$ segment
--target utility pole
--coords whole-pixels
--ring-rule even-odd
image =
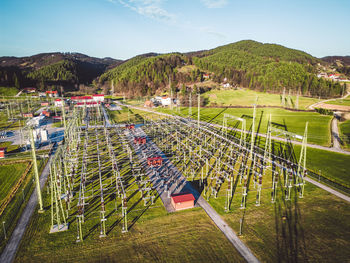
[[[62,107],[62,116],[64,128],[66,129],[66,123],[65,112],[65,108],[64,99],[62,99],[62,105],[61,103]]]
[[[198,123],[198,130],[200,127],[200,93],[198,93],[198,112],[197,116],[198,120],[197,119]]]
[[[296,109],[300,108],[299,107],[299,94],[300,90],[298,89],[297,93],[296,104]]]
[[[283,88],[282,101],[282,105],[284,108],[285,104],[285,87]]]
[[[169,81],[170,95],[170,107],[172,111],[173,109],[173,103],[172,98],[173,100],[172,96],[173,98],[171,83],[171,78],[169,75]]]
[[[37,164],[35,148],[34,138],[33,133],[34,129],[30,128],[29,130],[31,142],[31,145],[34,170],[36,185],[38,199],[39,207],[39,212],[44,212],[43,207],[43,203],[41,193],[39,177]]]
[[[192,117],[192,94],[191,96],[192,92],[192,88],[190,91],[189,98],[189,110],[188,114],[189,112],[189,117]]]
[[[114,91],[114,82],[112,79],[111,83],[112,89],[111,94],[113,97]]]

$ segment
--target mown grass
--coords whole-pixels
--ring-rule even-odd
[[[350,98],[345,98],[347,99],[342,99],[334,100],[326,102],[325,102],[326,104],[337,105],[346,106],[350,106]]]
[[[263,190],[261,206],[255,206],[255,199],[254,188],[248,196],[248,200],[247,209],[243,210],[238,208],[242,197],[238,195],[234,198],[232,213],[224,214],[222,208],[223,202],[218,199],[213,199],[210,202],[238,234],[240,230],[240,219],[243,220],[242,236],[239,237],[246,243],[262,262],[347,262],[350,257],[350,220],[348,219],[350,215],[350,209],[348,203],[327,192],[308,183],[305,188],[305,194],[303,199],[293,197],[293,201],[284,201],[281,197],[281,190],[279,193],[280,197],[276,203],[271,203],[271,195],[269,190]]]
[[[6,165],[2,165],[5,163],[1,162],[0,167],[0,204],[3,202],[6,197],[11,191],[12,188],[20,177],[22,176],[28,164],[29,163],[17,163]]]
[[[261,133],[266,133],[269,116],[271,113],[273,126],[285,130],[301,135],[304,135],[305,125],[308,121],[308,142],[325,146],[330,146],[330,128],[331,116],[322,115],[312,112],[298,112],[275,108],[258,108],[256,111],[256,119],[255,128]],[[246,119],[247,129],[249,130],[252,124],[253,110],[252,108],[201,108],[200,115],[201,120],[204,121],[217,124],[222,125],[223,118],[225,113]],[[178,114],[184,116],[188,116],[188,108],[181,108],[180,113],[177,113],[175,108],[172,112],[169,108],[157,108],[158,111],[174,114]],[[197,120],[197,108],[192,108],[192,118]],[[233,126],[237,123],[229,120],[228,125]]]
[[[350,149],[350,120],[348,120],[343,122],[342,122],[339,124],[340,136],[343,142],[343,148],[348,149]]]
[[[216,227],[202,209],[194,209],[168,215],[162,205],[147,211],[127,233],[122,234],[118,225],[106,238],[99,238],[97,231],[82,242],[76,243],[76,226],[75,221],[71,224],[68,231],[59,233],[49,234],[50,220],[50,212],[46,210],[45,214],[34,214],[21,243],[15,262],[42,262],[46,261],[53,262],[243,262],[242,258],[221,232]]]
[[[203,94],[204,98],[208,99],[209,106],[217,105],[224,106],[250,106],[256,103],[256,98],[258,97],[257,105],[270,106],[282,106],[282,94],[272,94],[261,92],[254,91],[246,89],[240,89],[238,90],[212,90]],[[321,100],[313,98],[304,97],[300,96],[298,105],[299,105],[298,109],[306,109],[310,105]],[[296,96],[291,94],[291,101],[286,99],[286,105],[290,108],[296,108]],[[285,95],[288,97],[288,94]]]
[[[0,96],[14,96],[20,91],[17,88],[13,87],[0,87]]]

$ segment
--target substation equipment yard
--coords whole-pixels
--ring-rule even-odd
[[[196,199],[195,204],[203,207],[203,200],[225,195],[226,199],[224,206],[226,212],[235,209],[232,205],[234,197],[239,200],[241,210],[246,208],[248,199],[254,199],[257,206],[262,202],[275,202],[278,197],[285,201],[304,197],[307,126],[303,138],[303,145],[298,162],[293,161],[286,155],[287,149],[272,150],[271,135],[274,131],[270,122],[264,147],[257,146],[256,138],[252,132],[246,130],[244,120],[233,116],[226,115],[224,121],[224,129],[219,129],[209,124],[180,117],[158,117],[145,118],[143,124],[110,124],[105,109],[101,106],[91,108],[81,108],[67,121],[64,142],[58,149],[50,167],[49,184],[51,203],[51,225],[50,232],[58,232],[66,230],[73,221],[77,222],[76,242],[82,242],[97,228],[101,239],[113,230],[119,229],[127,233],[129,224],[134,224],[136,220],[128,221],[128,214],[138,212],[140,216],[155,205],[155,201],[160,197],[168,212],[174,212],[170,199],[172,194],[191,192]],[[240,131],[233,132],[227,123],[241,123]],[[261,191],[271,191],[271,200],[261,200]],[[95,222],[95,227],[85,227],[87,222]],[[200,186],[195,187],[189,181],[197,181]]]

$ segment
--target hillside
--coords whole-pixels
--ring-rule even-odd
[[[316,75],[319,65],[327,63],[304,52],[275,44],[265,44],[250,40],[245,40],[208,50],[185,53],[174,53],[162,55],[153,54],[149,56],[137,56],[105,73],[100,77],[100,84],[109,86],[113,82],[116,92],[125,92],[131,95],[141,95],[152,94],[158,90],[163,90],[167,87],[170,75],[173,84],[179,88],[181,84],[190,85],[202,81],[204,72],[211,73],[211,78],[218,83],[227,82],[233,85],[249,88],[254,90],[281,93],[284,87],[293,94],[300,93],[307,96],[324,97],[335,97],[340,95],[343,89],[339,83],[317,78]],[[194,65],[193,70],[188,72],[179,69],[184,65]]]
[[[341,73],[346,75],[346,76],[350,77],[350,56],[329,56],[321,58],[321,60],[328,63],[337,71]]]
[[[90,84],[93,80],[100,75],[109,67],[120,65],[119,64],[123,61],[110,58],[103,58],[103,59],[91,57],[78,53],[57,53],[44,53],[26,57],[0,57],[0,85],[7,86],[15,86],[18,88],[28,86],[37,86],[43,88],[48,85],[59,85],[64,87],[73,86],[76,84]]]

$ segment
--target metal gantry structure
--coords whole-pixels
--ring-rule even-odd
[[[306,174],[305,163],[307,136],[307,128],[303,138],[303,151],[298,164],[280,154],[276,154],[271,151],[272,147],[271,130],[272,132],[271,117],[268,126],[265,147],[254,146],[254,126],[250,132],[246,131],[244,119],[224,114],[224,127],[221,131],[214,125],[202,123],[199,127],[196,121],[183,118],[177,116],[147,121],[144,129],[151,138],[156,138],[155,142],[166,154],[173,156],[173,160],[188,180],[199,180],[203,187],[203,196],[208,199],[212,197],[217,198],[221,189],[226,189],[224,195],[226,199],[224,210],[228,212],[231,208],[233,196],[237,195],[238,185],[242,186],[240,208],[245,209],[249,192],[256,192],[256,205],[260,206],[262,189],[271,190],[271,203],[276,200],[279,188],[285,195],[285,200],[290,200],[290,190],[293,186],[302,198],[304,191],[305,179]],[[242,128],[238,137],[228,131],[227,119],[232,119],[242,123]]]
[[[57,232],[67,230],[69,222],[75,221],[77,226],[77,242],[83,241],[87,235],[84,225],[99,221],[100,237],[105,237],[111,229],[115,227],[116,222],[121,223],[121,229],[123,233],[128,231],[128,213],[132,212],[132,207],[136,206],[134,199],[138,192],[145,201],[145,195],[158,195],[153,191],[145,192],[145,188],[151,188],[149,181],[144,173],[138,157],[133,150],[131,142],[125,134],[129,134],[123,126],[106,127],[101,109],[97,108],[81,107],[67,121],[64,143],[59,146],[50,167],[51,217],[51,225],[50,232]],[[117,215],[117,221],[113,222],[111,214]],[[154,197],[151,199],[153,205]]]

